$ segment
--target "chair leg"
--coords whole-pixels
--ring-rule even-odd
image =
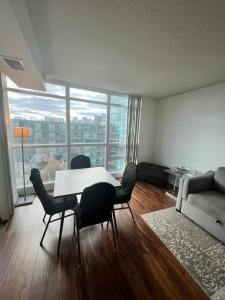
[[[115,233],[113,221],[111,218],[110,222],[112,227],[113,240],[114,248],[114,252],[116,252],[116,244]]]
[[[77,239],[78,253],[78,267],[81,268],[81,260],[80,245],[80,231],[78,227],[77,230]]]
[[[45,220],[46,214],[45,212],[43,219],[43,223],[45,223]]]
[[[60,226],[59,237],[58,244],[57,255],[59,255],[61,240],[62,232],[63,228],[64,220],[65,211],[62,211],[61,220]]]
[[[130,211],[134,224],[135,222],[135,221],[133,213],[130,206],[128,202],[127,203],[128,207]]]
[[[107,230],[109,226],[109,221],[107,221]]]
[[[113,215],[113,219],[115,226],[116,234],[118,238],[118,233],[116,219],[115,212],[114,209],[112,213]]]
[[[47,223],[44,231],[40,242],[40,246],[44,245],[43,244],[43,240],[45,236],[47,230],[52,216],[50,214],[49,219]]]
[[[74,224],[73,233],[75,236],[75,232],[76,230],[75,231],[76,227],[76,215],[74,213]]]

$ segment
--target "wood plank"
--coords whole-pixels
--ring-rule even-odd
[[[30,290],[32,276],[32,272],[26,272],[28,273],[20,274],[13,274],[13,273],[9,275],[2,284],[0,290],[0,298],[1,300],[5,300],[24,299],[22,300],[28,299],[29,294]]]
[[[25,207],[16,207],[13,219],[0,228],[0,299],[6,300],[11,299],[100,299],[178,299],[197,299],[201,300],[209,298],[143,220],[140,215],[152,211],[174,206],[175,202],[166,196],[164,190],[143,182],[138,182],[135,187],[131,202],[131,206],[134,212],[136,224],[134,224],[128,210],[116,211],[119,236],[117,242],[118,250],[116,255],[113,251],[112,233],[110,227],[94,226],[80,230],[83,268],[79,270],[77,266],[78,259],[77,255],[76,238],[73,234],[73,217],[66,219],[63,231],[60,256],[56,256],[59,228],[59,222],[51,223],[47,232],[44,242],[44,248],[39,247],[39,242],[45,226],[42,222],[43,212],[40,202],[36,197],[33,205]]]

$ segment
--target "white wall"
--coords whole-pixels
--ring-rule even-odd
[[[154,152],[153,156],[154,162],[169,166],[179,166],[183,165],[201,171],[206,171],[210,169],[215,169],[219,166],[225,166],[225,83],[221,83],[216,85],[196,90],[186,93],[164,99],[159,101],[155,140]]]
[[[139,146],[139,162],[152,162],[153,151],[154,147],[154,138],[156,121],[157,111],[157,102],[156,100],[147,98],[143,98],[142,104],[141,119],[140,131]]]

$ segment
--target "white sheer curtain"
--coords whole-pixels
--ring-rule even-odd
[[[142,98],[139,96],[129,96],[128,106],[128,110],[127,131],[127,137],[126,150],[126,154],[127,162],[131,162],[138,163],[138,156],[139,136],[140,128],[141,114]]]

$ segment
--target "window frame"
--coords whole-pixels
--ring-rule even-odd
[[[111,103],[111,96],[117,96],[115,95],[126,97],[128,98],[128,94],[95,88],[89,87],[59,80],[49,78],[45,81],[47,83],[65,86],[65,96],[53,94],[47,92],[10,87],[6,86],[7,96],[8,99],[8,92],[11,92],[36,96],[46,97],[54,99],[61,99],[65,100],[66,106],[65,119],[66,117],[66,143],[48,144],[28,144],[24,143],[24,148],[49,148],[66,147],[67,167],[70,170],[71,154],[71,147],[78,146],[102,146],[105,148],[104,167],[108,170],[109,161],[121,159],[126,159],[126,152],[124,156],[114,157],[110,156],[110,147],[117,145],[126,146],[126,144],[116,143],[110,143],[109,139],[110,123],[110,110],[111,106],[116,107],[128,107],[124,104]],[[101,105],[106,107],[106,116],[105,139],[104,143],[75,143],[71,142],[70,129],[70,105],[71,101],[82,102],[84,103]],[[70,95],[70,88],[75,88],[95,92],[103,93],[107,95],[107,101],[103,102],[94,100],[83,99],[72,97]],[[120,177],[123,170],[119,170],[115,172],[110,172],[116,177]],[[19,148],[22,146],[16,144],[16,145],[12,143],[12,150]],[[54,182],[44,182],[47,186],[50,185],[51,187]]]

